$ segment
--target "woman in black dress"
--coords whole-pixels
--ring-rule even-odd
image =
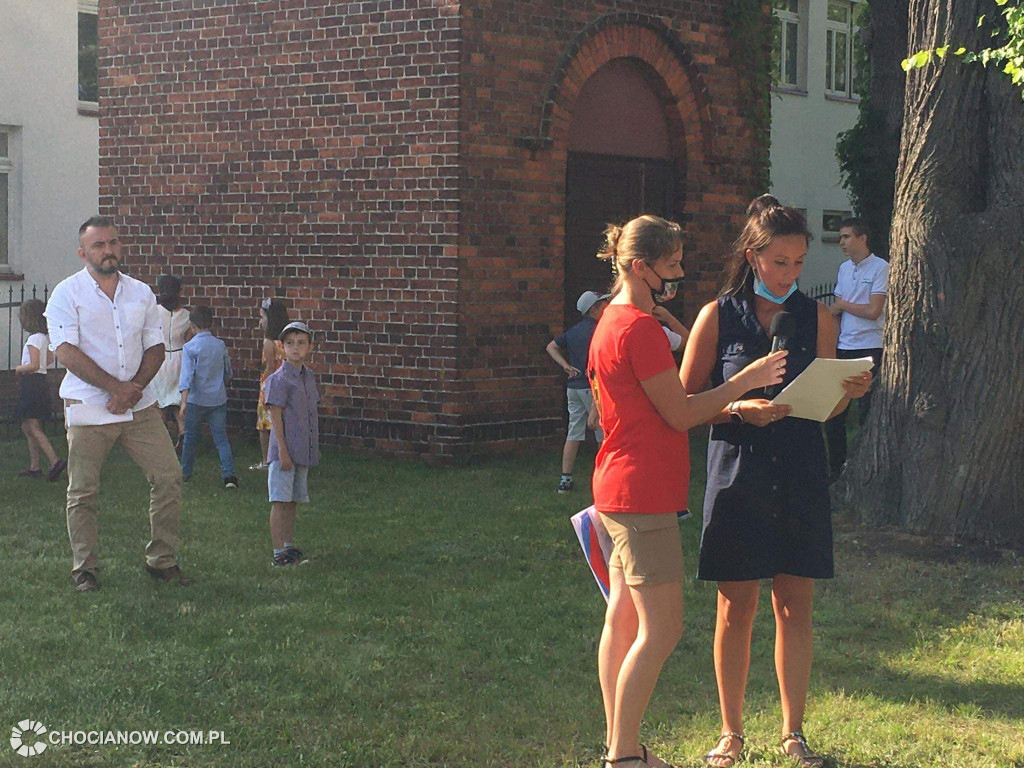
[[[775,660],[781,695],[783,717],[781,751],[805,768],[820,768],[825,761],[811,750],[801,732],[812,657],[812,625],[813,579],[833,577],[832,535],[825,449],[819,422],[787,417],[790,407],[772,405],[763,390],[754,390],[730,404],[712,420],[708,454],[708,472],[698,578],[719,582],[714,655],[723,723],[721,737],[706,758],[708,766],[727,768],[733,764],[743,746],[742,712],[750,655],[751,629],[758,601],[760,579],[772,578],[772,598],[776,621]],[[751,202],[745,227],[737,241],[730,276],[720,297],[703,308],[691,331],[681,370],[685,390],[694,393],[717,386],[772,347],[768,331],[773,317],[784,310],[795,317],[795,332],[790,338],[783,386],[799,375],[815,357],[836,357],[837,328],[828,308],[801,294],[796,285],[806,254],[809,235],[804,217],[797,209],[784,207],[766,194]],[[872,376],[868,373],[845,380],[846,395],[831,416],[868,391]]]

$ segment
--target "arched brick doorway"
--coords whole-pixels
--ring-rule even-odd
[[[566,187],[564,314],[567,325],[579,319],[574,304],[582,290],[604,290],[612,279],[608,264],[595,258],[606,222],[621,223],[644,212],[677,219],[685,172],[685,156],[674,157],[669,111],[675,107],[665,99],[667,88],[659,75],[643,61],[629,56],[612,59],[591,74],[580,90],[569,126]]]

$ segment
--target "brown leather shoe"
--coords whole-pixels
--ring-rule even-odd
[[[94,574],[87,571],[83,571],[73,578],[76,592],[89,592],[99,590],[100,586]]]
[[[46,478],[48,482],[56,482],[67,467],[67,461],[63,459],[58,459],[50,468]]]
[[[146,564],[145,569],[154,579],[165,582],[175,582],[180,586],[185,587],[192,584],[193,580],[184,576],[181,572],[179,565],[175,565],[162,569],[157,569]]]

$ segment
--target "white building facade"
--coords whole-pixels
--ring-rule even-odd
[[[97,3],[80,0],[0,0],[0,304],[7,303],[12,290],[17,301],[23,287],[30,298],[33,286],[40,293],[82,266],[76,252],[78,225],[98,210],[98,106],[96,102],[96,31]],[[1,310],[0,315],[0,370],[7,368],[8,309]],[[14,309],[11,342],[20,363],[20,330]]]
[[[857,122],[860,84],[867,73],[858,71],[855,47],[859,45],[858,20],[866,3],[847,0],[773,0],[777,22],[773,60],[776,84],[772,90],[771,167],[772,193],[784,204],[804,209],[813,237],[800,281],[801,288],[811,294],[819,284],[833,283],[844,257],[838,245],[838,222],[852,214],[849,196],[842,186],[835,152],[838,134],[852,127]]]

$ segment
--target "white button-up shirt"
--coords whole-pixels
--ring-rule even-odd
[[[102,290],[85,268],[57,284],[50,296],[45,312],[49,331],[50,349],[55,351],[63,343],[74,345],[106,372],[120,381],[130,381],[138,372],[145,349],[164,343],[162,325],[154,294],[148,285],[120,272],[113,302]],[[111,394],[84,381],[69,370],[66,374],[60,388],[61,398],[106,404]],[[155,393],[147,385],[133,411],[141,410],[157,401]]]
[[[834,293],[836,297],[854,304],[869,304],[872,295],[888,293],[889,263],[871,253],[857,265],[850,258],[840,266]],[[864,318],[843,311],[841,318],[841,327],[837,348],[845,350],[855,350],[881,348],[883,344],[883,331],[885,323],[885,309],[875,321]]]

